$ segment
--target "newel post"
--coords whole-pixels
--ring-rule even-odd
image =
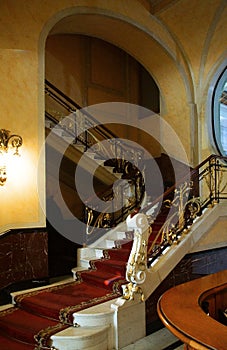
[[[126,269],[126,279],[129,283],[123,287],[123,299],[130,300],[134,299],[134,294],[137,293],[141,294],[141,300],[144,300],[144,295],[142,289],[139,285],[143,284],[146,278],[147,262],[147,249],[149,234],[150,234],[148,220],[146,215],[141,213],[131,214],[127,217],[126,222],[128,230],[134,230],[134,238],[131,252],[128,261]]]

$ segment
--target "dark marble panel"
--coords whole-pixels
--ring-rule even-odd
[[[1,289],[11,284],[21,281],[43,278],[48,276],[48,242],[47,233],[45,232],[33,230],[34,231],[26,230],[15,230],[0,236],[0,289]]]
[[[210,249],[208,253],[200,252],[196,253],[193,255],[192,266],[192,273],[195,274],[204,275],[218,272],[219,271],[227,269],[227,248],[219,248],[221,249],[211,250]]]

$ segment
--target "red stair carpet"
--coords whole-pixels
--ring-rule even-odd
[[[130,252],[132,242],[128,243],[124,246],[107,250],[104,253],[106,258],[90,261],[91,269],[78,272],[78,280],[76,281],[52,287],[47,287],[39,291],[37,290],[19,295],[15,297],[15,307],[11,307],[0,312],[0,350],[28,350],[32,349],[37,350],[45,349],[51,346],[50,336],[68,327],[73,325],[73,313],[97,304],[119,297],[121,294],[121,284],[126,283],[125,276],[125,268]],[[119,246],[119,241],[115,243]]]
[[[108,249],[104,251],[104,258],[90,261],[90,269],[78,272],[77,273],[78,280],[68,283],[55,286],[50,286],[38,291],[36,290],[15,296],[15,306],[7,309],[0,312],[0,350],[39,350],[51,348],[51,343],[50,336],[68,327],[73,325],[73,313],[89,307],[118,297],[122,294],[121,285],[126,283],[125,276],[126,265],[132,246],[132,241],[128,237],[124,240],[119,240],[115,242],[116,248]],[[151,244],[160,227],[160,215],[157,219],[158,224],[154,225],[154,229],[149,241],[149,245]]]

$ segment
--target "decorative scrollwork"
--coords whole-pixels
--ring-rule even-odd
[[[127,266],[126,275],[126,279],[131,282],[136,284],[140,284],[144,282],[146,278],[147,258],[147,244],[146,240],[141,236],[143,236],[140,232],[136,231],[135,230],[134,237],[134,242],[132,250]]]
[[[177,244],[181,236],[181,232],[187,232],[188,228],[199,214],[201,211],[201,203],[199,197],[194,197],[187,199],[189,195],[192,188],[193,183],[191,181],[189,184],[185,183],[178,188],[180,189],[175,189],[175,197],[173,201],[168,199],[164,203],[168,208],[175,207],[176,209],[172,215],[168,218],[166,220],[162,226],[159,231],[148,250],[148,254],[155,251],[157,247],[157,241],[160,246],[165,243],[169,244],[167,245]]]
[[[11,148],[15,150],[15,155],[19,155],[18,150],[18,148],[22,146],[23,142],[22,136],[14,134],[10,135],[10,131],[5,129],[0,129],[0,153],[5,152],[7,152],[9,148]]]
[[[141,301],[144,301],[144,295],[143,291],[140,286],[136,285],[131,282],[124,286],[123,287],[123,298],[127,300],[134,300],[134,295],[136,294],[140,294],[141,298]]]
[[[86,234],[89,235],[93,233],[96,228],[108,228],[111,226],[111,222],[112,218],[110,213],[106,212],[102,213],[100,213],[94,221],[94,212],[93,210],[86,207],[87,215]],[[94,223],[91,222],[95,221],[94,222]]]
[[[124,298],[128,300],[132,300],[135,293],[141,293],[141,298],[143,301],[143,293],[141,287],[137,286],[145,282],[146,277],[147,263],[147,245],[149,234],[149,229],[148,221],[146,215],[138,213],[133,216],[129,215],[126,221],[128,229],[134,229],[134,238],[132,248],[127,265],[126,270],[126,280],[130,283],[124,287]]]
[[[192,223],[199,214],[200,214],[201,210],[201,201],[199,197],[194,197],[187,201],[187,202],[185,206],[185,220],[188,225],[191,225]]]

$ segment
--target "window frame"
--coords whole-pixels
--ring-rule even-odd
[[[223,156],[227,156],[227,148],[225,151],[221,140],[221,133],[220,112],[220,98],[222,93],[224,89],[224,86],[227,82],[227,66],[224,66],[226,67],[222,70],[217,79],[213,90],[211,107],[212,111],[211,116],[212,114],[212,134],[215,145],[216,148],[219,154]]]

